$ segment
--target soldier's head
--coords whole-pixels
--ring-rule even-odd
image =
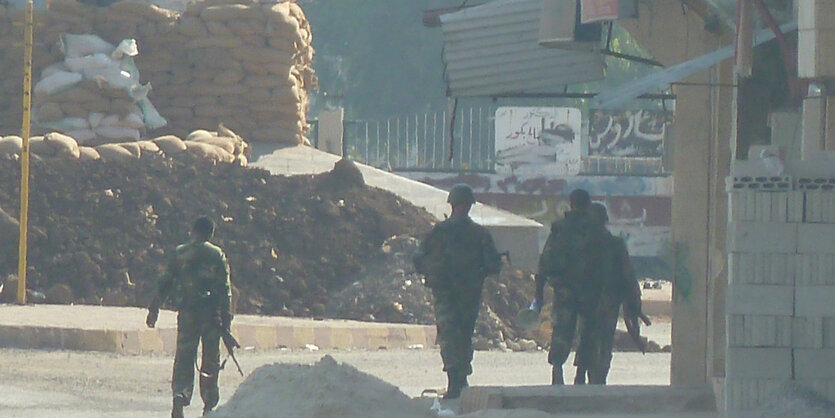
[[[214,223],[210,218],[205,216],[201,216],[195,220],[192,226],[191,233],[194,240],[201,241],[208,241],[212,237],[215,227]]]
[[[447,201],[453,207],[453,214],[467,214],[472,206],[475,202],[474,194],[470,186],[463,184],[456,184],[450,190]]]
[[[586,190],[582,189],[575,189],[570,193],[569,198],[569,202],[572,210],[581,211],[586,211],[589,207],[591,203],[590,196]]]
[[[609,220],[606,207],[601,203],[595,202],[590,205],[589,211],[591,215],[593,221],[600,224],[601,226],[605,226]]]

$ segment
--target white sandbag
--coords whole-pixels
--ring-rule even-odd
[[[90,161],[102,159],[99,153],[96,149],[91,147],[81,146],[79,148],[80,160],[85,161]]]
[[[187,141],[192,141],[199,138],[204,137],[210,137],[215,136],[218,134],[216,132],[212,132],[205,130],[200,129],[193,131],[187,135],[186,140]]]
[[[116,140],[129,140],[138,141],[140,138],[140,132],[136,129],[112,126],[100,126],[94,130],[97,135],[104,138]]]
[[[83,129],[81,130],[75,130],[66,132],[67,135],[75,139],[79,145],[88,143],[94,140],[97,136],[95,132],[91,129]]]
[[[55,150],[56,156],[62,156],[66,157],[79,158],[78,142],[73,138],[58,132],[51,132],[44,135],[44,142]]]
[[[95,147],[95,149],[103,161],[108,162],[121,162],[130,160],[136,158],[131,152],[117,144],[105,144]]]
[[[210,144],[222,149],[231,154],[236,154],[236,138],[230,138],[214,136],[204,136],[193,139],[193,141],[203,143]]]
[[[20,155],[22,147],[22,137],[12,135],[0,139],[0,157],[3,157],[11,155]]]
[[[109,54],[116,48],[111,44],[105,41],[97,35],[85,34],[78,35],[66,33],[59,38],[59,48],[66,58],[72,58],[99,53]]]
[[[106,54],[100,53],[78,57],[66,58],[65,61],[66,66],[70,71],[83,74],[92,74],[93,71],[100,71],[100,69],[110,67],[118,68],[119,63]]]
[[[142,150],[140,146],[139,147],[138,142],[126,142],[117,144],[118,145],[129,151],[135,158],[140,158],[142,155]]]
[[[69,117],[53,122],[39,122],[38,125],[45,128],[55,130],[55,131],[66,132],[76,130],[88,129],[90,128],[88,120],[86,118],[72,117]]]
[[[142,115],[135,113],[130,113],[120,120],[119,126],[137,129],[141,129],[145,127],[145,124]]]
[[[82,81],[83,78],[81,74],[65,71],[55,71],[53,74],[40,80],[35,86],[34,91],[35,95],[52,95],[52,94],[67,90]]]
[[[30,138],[29,145],[30,152],[43,158],[52,157],[56,157],[56,150],[51,146],[45,142],[43,136]]]
[[[172,156],[182,152],[186,151],[187,148],[184,142],[178,137],[171,135],[167,135],[156,138],[152,141],[167,155]]]
[[[97,126],[104,127],[118,127],[120,126],[119,121],[119,116],[117,115],[112,114],[106,116],[101,119],[99,125]]]
[[[163,118],[147,97],[146,97],[138,102],[138,106],[140,107],[143,117],[145,125],[150,129],[158,129],[168,124],[167,119]]]
[[[68,70],[67,66],[63,63],[56,63],[44,68],[41,72],[41,77],[42,79],[54,74],[60,71],[66,71]]]
[[[140,148],[142,152],[142,156],[144,156],[159,153],[160,149],[157,144],[150,140],[137,141],[136,144]]]
[[[91,128],[96,128],[101,125],[102,120],[105,118],[105,115],[101,113],[97,112],[91,112],[88,117],[89,123]]]

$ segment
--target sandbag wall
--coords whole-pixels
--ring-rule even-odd
[[[114,44],[126,38],[136,38],[140,53],[136,60],[142,83],[151,82],[152,90],[148,96],[168,123],[165,127],[146,133],[147,138],[170,133],[182,137],[196,129],[210,129],[222,123],[248,140],[296,144],[305,142],[307,91],[316,88],[316,78],[312,68],[313,52],[310,27],[300,7],[293,2],[259,3],[248,0],[207,0],[190,3],[183,14],[135,1],[122,1],[103,8],[86,5],[73,0],[52,0],[48,11],[37,11],[33,60],[33,84],[39,80],[42,69],[63,59],[57,40],[62,33],[93,33]],[[5,75],[0,82],[0,134],[18,134],[22,113],[23,12],[18,9],[0,6],[0,74]],[[72,102],[63,106],[72,112]]]

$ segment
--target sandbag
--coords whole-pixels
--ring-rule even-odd
[[[44,142],[53,148],[56,156],[63,156],[75,158],[79,158],[78,142],[73,138],[58,132],[51,132],[44,135]]]
[[[153,139],[152,142],[157,145],[162,152],[167,155],[174,155],[186,151],[187,148],[185,143],[179,138],[175,136],[171,135],[166,135]]]
[[[207,48],[216,48],[229,49],[236,48],[244,44],[243,43],[240,38],[232,36],[212,36],[210,37],[204,37],[192,39],[185,43],[184,48],[188,50],[192,49]]]
[[[188,141],[193,141],[199,138],[216,136],[218,134],[215,132],[211,132],[206,130],[200,129],[192,131],[188,134],[185,140]]]
[[[79,156],[80,160],[85,161],[90,161],[102,159],[99,153],[96,149],[91,147],[81,146],[79,149]]]
[[[117,144],[103,144],[95,147],[95,151],[97,151],[103,161],[108,162],[122,162],[137,158],[129,151],[125,148]]]
[[[208,31],[206,26],[200,19],[189,16],[182,16],[175,27],[177,31],[191,38],[196,38],[208,36]]]
[[[22,138],[13,135],[11,136],[7,136],[0,139],[0,156],[20,155],[22,148]]]
[[[258,8],[254,8],[246,5],[238,4],[227,4],[227,5],[208,6],[200,12],[200,18],[205,21],[216,21],[223,22],[237,20],[259,18],[261,17],[261,10]]]
[[[105,41],[96,35],[84,34],[79,35],[66,33],[61,36],[59,42],[59,47],[62,53],[68,58],[72,58],[99,53],[110,54],[115,48],[115,46]]]
[[[117,144],[122,147],[128,151],[136,158],[140,158],[142,155],[142,149],[138,143],[139,142],[125,142]]]
[[[55,71],[54,73],[44,78],[37,82],[33,90],[36,95],[40,95],[49,96],[59,92],[67,90],[79,83],[83,78],[81,74],[65,71]]]
[[[221,161],[223,154],[228,154],[223,150],[213,145],[194,141],[185,141],[187,148],[187,152],[197,157],[207,159],[213,161]],[[229,162],[234,161],[234,156],[228,155],[232,157]]]
[[[140,132],[136,129],[111,126],[100,126],[94,129],[94,130],[98,136],[109,139],[118,140],[127,140],[138,141],[140,138]]]
[[[61,109],[60,105],[56,103],[46,103],[38,108],[36,117],[37,121],[48,122],[57,121],[65,117],[64,113]]]
[[[151,154],[159,153],[160,149],[157,144],[149,140],[137,141],[135,145],[139,146],[143,156]]]
[[[232,138],[228,138],[215,136],[203,136],[193,139],[194,143],[195,142],[210,144],[222,149],[231,154],[236,154],[236,139]]]
[[[127,15],[141,16],[149,19],[153,21],[168,21],[176,18],[177,14],[175,11],[162,8],[155,5],[143,2],[131,0],[124,0],[112,4],[108,7],[112,10]]]
[[[97,136],[95,132],[91,129],[83,129],[81,130],[75,130],[66,132],[68,136],[74,138],[79,145],[86,144],[94,140]]]

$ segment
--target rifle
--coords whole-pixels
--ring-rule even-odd
[[[637,314],[629,315],[624,315],[624,321],[629,335],[644,355],[646,352],[646,344],[640,335],[640,326],[639,319],[647,326],[651,325],[651,322],[647,316],[642,312],[638,312]]]
[[[231,357],[237,369],[241,376],[245,376],[238,361],[234,353],[234,349],[241,347],[236,338],[232,335],[230,331],[226,329],[222,329],[221,337],[223,341],[223,343],[227,350],[229,357]],[[225,365],[227,360],[225,359],[221,365],[219,369],[223,369]]]

